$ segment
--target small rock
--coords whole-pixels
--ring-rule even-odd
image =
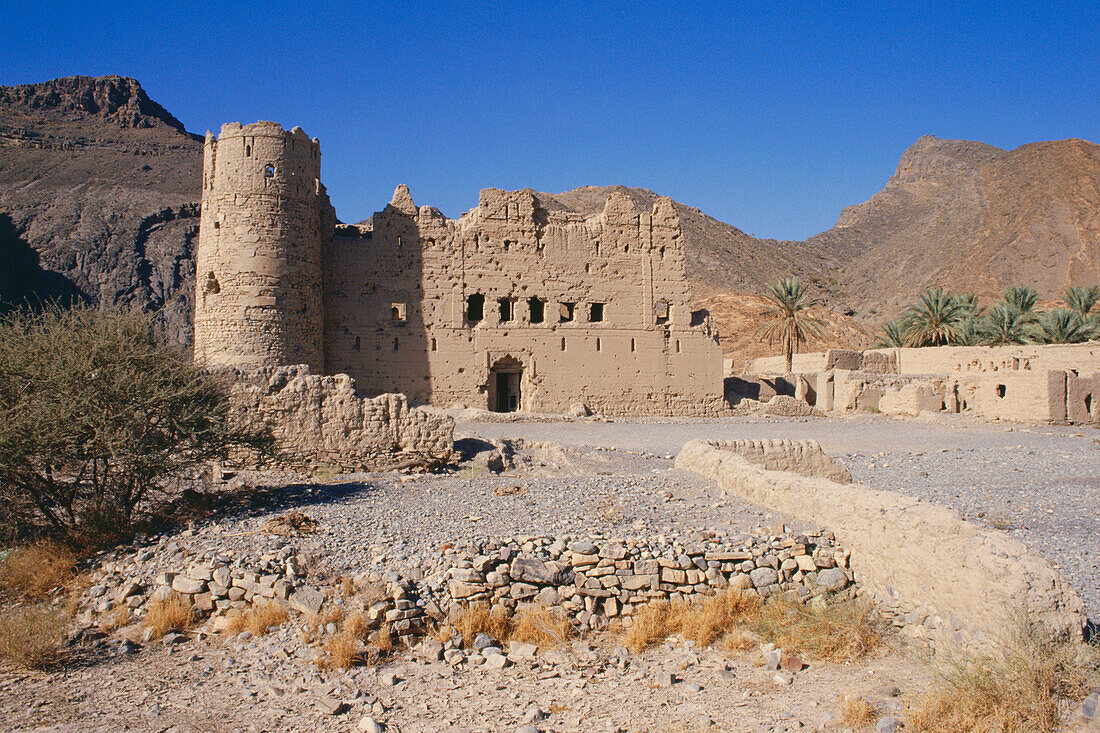
[[[165,646],[171,646],[188,641],[189,637],[184,634],[171,632],[162,636],[162,641]]]
[[[487,634],[483,632],[477,634],[472,644],[473,648],[479,651],[487,648],[496,646],[496,642]]]
[[[520,722],[525,725],[540,722],[546,720],[549,716],[536,705],[532,705],[526,712]]]
[[[657,684],[662,687],[671,687],[679,681],[675,674],[671,672],[662,672],[657,675],[656,680]]]
[[[875,727],[876,733],[895,733],[898,726],[896,719],[891,716],[886,716],[878,720]]]
[[[394,671],[386,671],[380,674],[380,680],[383,685],[392,687],[398,684],[402,680]]]
[[[781,666],[783,670],[792,673],[800,672],[806,666],[801,658],[796,655],[790,655],[782,661]]]
[[[318,706],[323,713],[329,715],[337,715],[343,713],[348,709],[348,705],[341,700],[328,696],[323,696],[317,699]]]
[[[792,684],[794,679],[793,675],[787,672],[777,672],[772,678],[773,683],[780,686],[788,686]]]
[[[383,733],[385,729],[382,724],[376,721],[373,717],[365,716],[359,722],[357,728],[363,733]]]

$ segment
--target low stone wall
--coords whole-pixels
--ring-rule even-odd
[[[357,577],[360,587],[374,585],[379,592],[367,595],[367,608],[371,622],[386,623],[408,643],[464,606],[480,602],[513,610],[527,602],[560,609],[580,628],[603,629],[612,617],[629,627],[637,607],[651,601],[683,599],[712,593],[728,586],[753,591],[765,597],[778,592],[794,592],[804,598],[845,591],[853,583],[846,550],[837,545],[831,532],[822,531],[811,534],[717,539],[693,545],[665,537],[629,540],[539,537],[480,541],[455,549],[448,547],[406,577],[391,569],[376,577]],[[231,613],[271,602],[300,613],[316,614],[329,604],[347,605],[337,579],[318,571],[324,560],[297,552],[293,540],[254,556],[233,556],[217,546],[191,547],[186,536],[162,540],[149,547],[114,553],[102,561],[99,574],[84,599],[77,623],[90,630],[110,619],[120,605],[128,608],[135,622],[144,616],[149,600],[177,593],[188,601],[200,619],[208,619],[216,630]]]
[[[927,618],[937,618],[979,637],[996,638],[1022,614],[1047,626],[1056,636],[1080,638],[1087,620],[1082,599],[1047,562],[1011,536],[964,521],[956,512],[890,491],[878,491],[856,484],[843,485],[827,479],[769,470],[747,461],[741,454],[704,440],[686,443],[675,463],[678,468],[695,471],[716,481],[721,489],[742,498],[833,530],[841,543],[851,551],[851,565],[857,584],[879,601]]]
[[[790,471],[801,475],[826,478],[839,483],[848,484],[853,481],[847,469],[826,455],[816,441],[768,440],[735,440],[733,441],[711,441],[710,445],[720,450],[736,453],[747,460],[770,471]]]
[[[367,398],[357,396],[354,381],[348,375],[320,376],[311,374],[305,365],[297,365],[237,374],[230,391],[232,418],[240,424],[254,428],[266,425],[274,435],[281,465],[303,468],[326,466],[352,471],[388,469],[398,467],[432,467],[449,462],[453,455],[454,420],[445,411],[428,407],[409,408],[404,394],[388,394]]]

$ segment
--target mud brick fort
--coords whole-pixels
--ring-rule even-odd
[[[195,358],[205,366],[246,371],[302,364],[314,375],[350,374],[359,394],[404,393],[412,404],[449,406],[457,403],[496,411],[565,412],[578,403],[603,414],[712,415],[724,410],[721,348],[707,313],[690,309],[680,224],[670,199],[660,199],[650,211],[641,211],[623,194],[612,195],[601,214],[589,217],[543,207],[535,191],[482,190],[477,207],[454,221],[430,206],[416,206],[407,188],[399,185],[389,205],[361,225],[339,225],[320,178],[320,144],[297,127],[288,133],[275,123],[224,124],[219,137],[206,133],[195,318]]]

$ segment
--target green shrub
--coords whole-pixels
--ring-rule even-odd
[[[91,310],[50,308],[37,313],[20,310],[0,320],[0,500],[7,510],[0,518],[8,533],[29,536],[44,531],[71,542],[95,546],[116,540],[131,532],[135,522],[179,488],[179,481],[196,477],[207,461],[223,457],[234,445],[265,449],[270,443],[265,436],[237,431],[227,422],[228,400],[225,388],[156,339],[147,321],[138,314],[112,314]]]

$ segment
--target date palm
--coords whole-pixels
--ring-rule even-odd
[[[938,346],[956,343],[964,329],[965,320],[970,316],[970,310],[941,287],[927,289],[919,295],[917,301],[908,308],[903,317],[905,326],[906,345],[911,347]]]
[[[1080,343],[1088,340],[1092,332],[1090,325],[1079,315],[1073,311],[1066,309],[1055,309],[1040,313],[1038,319],[1038,338],[1040,342],[1048,344],[1057,344]]]
[[[993,305],[979,322],[979,332],[983,343],[991,345],[1025,344],[1033,337],[1033,324],[1020,313],[1015,307],[1006,302]]]
[[[778,342],[783,348],[786,361],[786,372],[791,372],[793,368],[793,356],[800,345],[805,343],[811,338],[819,338],[823,331],[823,322],[807,313],[809,308],[819,303],[809,295],[806,288],[797,277],[780,278],[768,284],[764,296],[766,302],[763,314],[765,322],[757,331],[757,337],[766,339],[770,345]]]
[[[1013,307],[1027,320],[1034,320],[1034,309],[1038,299],[1038,293],[1034,288],[1025,285],[1006,288],[1002,293],[1005,302]]]
[[[1067,288],[1062,298],[1070,310],[1074,312],[1083,319],[1087,318],[1090,312],[1100,298],[1100,287],[1096,286],[1079,286]]]
[[[883,323],[877,336],[872,345],[873,348],[890,348],[903,347],[906,345],[905,326],[901,319],[894,319]]]

